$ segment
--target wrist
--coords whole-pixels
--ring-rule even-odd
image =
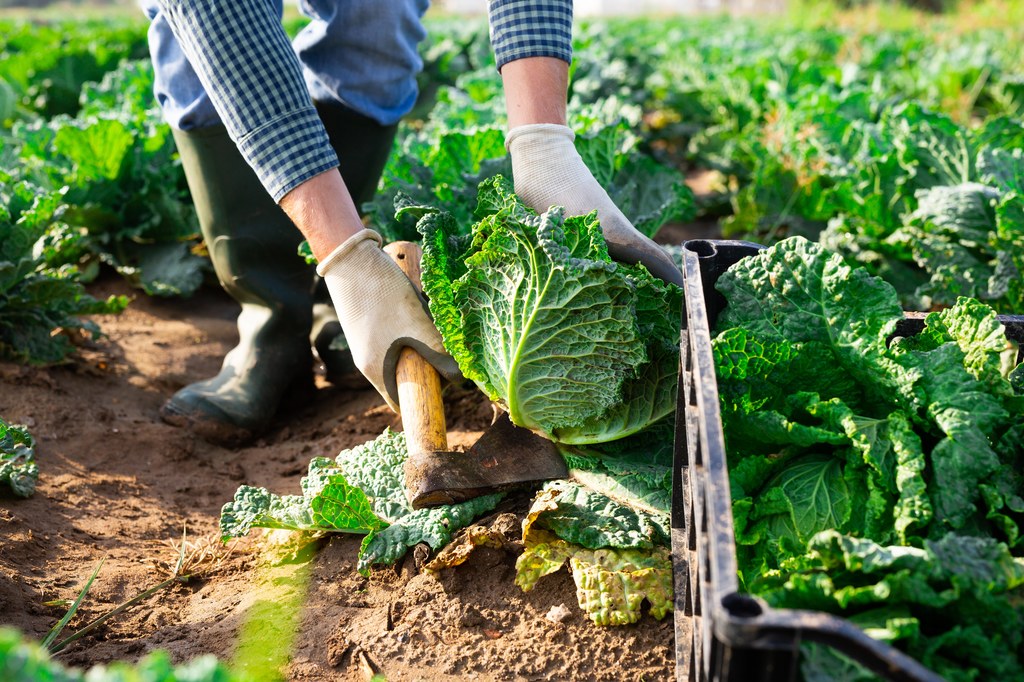
[[[351,236],[331,251],[316,267],[317,274],[323,277],[330,273],[341,264],[351,259],[351,254],[367,246],[367,242],[373,242],[368,246],[379,251],[382,244],[382,237],[374,230],[364,228]]]
[[[527,57],[506,63],[501,70],[509,127],[515,127],[525,124],[548,123],[565,125],[566,121],[566,103],[568,84],[568,62],[552,57]]]
[[[334,248],[364,228],[353,201],[338,170],[334,168],[311,178],[296,186],[280,200],[280,206],[308,241],[313,254],[319,261],[324,261]]]

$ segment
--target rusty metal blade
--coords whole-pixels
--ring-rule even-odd
[[[504,413],[467,452],[446,452],[410,453],[405,465],[406,483],[413,508],[420,508],[460,502],[485,494],[523,486],[537,485],[544,481],[568,477],[568,471],[564,459],[553,443],[531,431],[515,426]]]

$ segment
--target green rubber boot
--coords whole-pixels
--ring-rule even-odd
[[[177,392],[160,410],[163,420],[189,429],[210,442],[232,446],[242,445],[264,432],[281,404],[305,405],[314,395],[311,343],[315,348],[331,381],[351,385],[360,380],[325,288],[313,269],[296,254],[303,237],[280,208],[273,202],[224,130],[220,127],[194,131],[173,131],[213,265],[223,287],[243,307],[238,318],[239,344],[226,356],[221,370],[215,377],[189,385]],[[382,126],[341,106],[317,105],[320,114],[340,161],[340,171],[358,207],[372,196],[392,146],[397,126]]]
[[[314,394],[312,354],[309,341],[312,317],[314,270],[296,253],[303,236],[262,187],[254,171],[249,167],[222,126],[198,131],[173,131],[207,247],[221,286],[242,306],[238,318],[239,344],[226,355],[221,370],[215,377],[184,387],[162,406],[161,417],[169,423],[187,428],[210,442],[238,447],[266,430],[285,397],[290,405],[306,403]]]

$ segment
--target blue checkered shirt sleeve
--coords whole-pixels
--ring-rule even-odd
[[[572,53],[571,45],[573,9],[572,0],[489,0],[488,7],[491,40],[498,68],[511,61],[528,57],[544,56],[558,58],[571,63]]]
[[[229,0],[221,3],[204,0],[161,0],[161,6],[181,47],[192,65],[232,138],[271,196],[277,201],[298,184],[338,165],[338,160],[310,98],[298,61],[271,3],[263,0]]]

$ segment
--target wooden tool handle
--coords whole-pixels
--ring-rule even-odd
[[[396,369],[399,406],[409,454],[419,453],[443,452],[448,450],[445,419],[439,374],[420,354],[410,347],[404,347],[400,352]],[[420,276],[421,248],[413,242],[402,241],[390,243],[383,250],[393,259],[412,282],[417,291],[422,291]]]

